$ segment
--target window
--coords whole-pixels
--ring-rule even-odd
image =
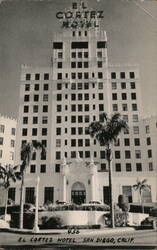
[[[43,90],[46,91],[49,89],[49,84],[44,83],[46,84],[43,85]]]
[[[30,165],[30,173],[35,173],[36,171],[36,165]]]
[[[77,128],[73,127],[71,129],[71,135],[75,135],[76,133],[76,129]]]
[[[76,158],[76,151],[71,151],[71,158]]]
[[[29,102],[29,97],[31,96],[27,95],[24,95],[24,102]]]
[[[61,135],[61,128],[56,128],[56,135]]]
[[[116,79],[116,72],[111,72],[111,79]]]
[[[33,117],[33,124],[37,124],[38,122],[38,117]]]
[[[89,100],[89,94],[85,93],[84,96],[84,100]]]
[[[74,73],[71,73],[71,77],[72,79],[76,79],[76,73],[72,72]]]
[[[71,112],[76,112],[76,105],[71,105]]]
[[[53,45],[53,49],[63,49],[63,43],[61,42],[54,42]]]
[[[140,163],[136,163],[136,171],[142,171],[142,164]]]
[[[27,136],[27,128],[23,128],[22,131],[22,136]]]
[[[83,128],[82,127],[78,127],[78,134],[81,135],[83,134]]]
[[[153,162],[149,162],[148,164],[149,168],[149,171],[153,171]]]
[[[126,93],[122,93],[122,100],[126,100],[127,98],[127,94]]]
[[[43,116],[42,119],[42,124],[47,124],[48,122],[48,116]]]
[[[37,136],[37,128],[33,128],[32,131],[32,136]]]
[[[84,52],[84,58],[88,58],[88,52]]]
[[[2,137],[0,137],[0,145],[3,145],[4,138]]]
[[[128,111],[128,107],[127,104],[122,104],[122,110],[124,111]]]
[[[4,151],[0,150],[0,158],[2,158],[3,152]]]
[[[71,139],[71,147],[76,147],[76,139]]]
[[[43,97],[43,101],[48,101],[48,94],[44,94]]]
[[[71,99],[72,101],[76,100],[76,94],[71,94]]]
[[[0,133],[4,133],[5,127],[4,125],[0,125]]]
[[[40,167],[40,173],[46,173],[46,165],[45,164],[41,164]]]
[[[30,91],[30,84],[25,84],[25,91]]]
[[[127,122],[128,122],[128,115],[123,115],[123,120]]]
[[[85,158],[90,158],[90,151],[85,151]]]
[[[135,89],[136,88],[135,83],[136,82],[130,82],[130,85],[131,89]]]
[[[89,111],[89,104],[85,104],[84,107],[84,111],[86,111],[84,112]]]
[[[45,147],[47,147],[47,140],[42,140],[42,145]]]
[[[16,131],[16,129],[15,128],[11,128],[11,135],[15,135]]]
[[[86,62],[88,61],[84,62],[84,68],[88,68],[89,66],[88,62]]]
[[[98,51],[97,54],[97,56],[98,58],[102,58],[102,51]]]
[[[71,55],[72,58],[76,58],[76,52],[72,52]]]
[[[100,151],[100,157],[101,159],[105,159],[105,155],[106,155],[104,150],[102,151]]]
[[[141,159],[141,151],[139,150],[135,150],[135,158],[137,159]]]
[[[44,192],[44,203],[48,203],[49,202],[53,203],[54,201],[54,188],[52,187],[45,187]]]
[[[104,111],[104,105],[103,104],[99,104],[99,111]]]
[[[120,159],[120,151],[115,151],[115,159]]]
[[[97,48],[102,49],[102,48],[106,48],[107,46],[106,45],[106,41],[98,41],[97,44]]]
[[[72,90],[76,90],[76,83],[71,83],[71,88]]]
[[[16,188],[9,188],[8,193],[8,199],[12,199],[10,200],[15,201],[15,196]]]
[[[149,137],[146,138],[147,144],[147,145],[151,145],[151,138]]]
[[[117,83],[115,82],[110,83],[112,84],[112,90],[118,89],[117,88]]]
[[[89,115],[85,115],[84,120],[85,118],[85,123],[89,123],[90,122]]]
[[[130,146],[130,139],[128,138],[124,138],[124,145],[126,146]]]
[[[103,94],[104,93],[100,93],[98,94],[99,98],[98,96],[99,100],[103,100],[104,99]]]
[[[42,135],[45,136],[47,135],[47,128],[42,128]]]
[[[118,111],[118,105],[116,104],[112,104],[112,107],[114,112],[117,111]]]
[[[71,123],[76,123],[76,116],[71,116]]]
[[[101,79],[103,78],[103,73],[102,72],[98,72],[98,78]]]
[[[121,172],[121,164],[120,163],[116,163],[115,166],[115,171],[117,172]]]
[[[27,73],[26,76],[26,80],[30,80],[31,78],[31,74]]]
[[[61,158],[61,152],[60,151],[56,151],[56,160],[60,160]]]
[[[78,123],[82,123],[83,121],[83,116],[78,116]]]
[[[48,112],[48,105],[43,105],[43,112]]]
[[[128,150],[126,150],[125,153],[125,159],[130,159],[131,157],[131,152]]]
[[[34,95],[34,101],[37,102],[39,101],[39,95]]]
[[[132,104],[132,109],[133,111],[137,111],[137,104]]]
[[[57,64],[57,68],[62,68],[62,62],[58,62]]]
[[[33,108],[33,112],[36,113],[38,112],[38,105],[34,105]]]
[[[138,115],[133,115],[133,122],[138,122]]]
[[[148,151],[148,158],[152,158],[152,150],[150,148]]]
[[[125,78],[125,72],[120,72],[120,78],[123,79]]]
[[[130,74],[129,72],[130,78],[135,78],[135,73],[134,72],[130,72]]]
[[[37,73],[35,75],[35,80],[40,80],[40,75],[41,74]]]
[[[57,101],[61,101],[62,99],[62,95],[61,94],[57,94]]]
[[[121,82],[121,87],[122,89],[126,89],[126,82]]]
[[[86,147],[90,146],[90,139],[85,139],[85,146],[88,146]]]
[[[57,116],[56,119],[56,123],[61,123],[62,121],[61,116]]]
[[[58,80],[62,79],[62,73],[58,73],[57,75],[57,79],[60,79]]]
[[[145,126],[146,134],[150,133],[150,129],[149,125],[147,125]]]
[[[11,140],[11,144],[10,145],[11,147],[15,147],[15,140]]]
[[[34,89],[35,91],[39,91],[39,84],[35,84],[34,87]]]
[[[55,172],[58,173],[60,172],[60,164],[56,164],[55,167]]]
[[[139,134],[139,127],[137,126],[133,126],[133,133],[135,134]]]
[[[131,99],[134,100],[136,99],[136,93],[131,93]]]
[[[56,139],[56,147],[61,147],[61,139]]]
[[[112,93],[112,100],[117,100],[117,93]]]
[[[71,68],[76,68],[76,62],[71,62]]]
[[[82,62],[78,62],[77,65],[78,68],[82,68]]]
[[[71,45],[71,49],[84,49],[82,48],[87,49],[88,47],[88,42],[78,41],[80,42],[72,42]]]
[[[28,117],[23,117],[23,124],[28,124]]]
[[[49,73],[44,73],[44,80],[49,80]]]
[[[135,138],[134,141],[135,146],[140,146],[140,139],[139,138]]]
[[[99,166],[101,167],[100,170],[100,171],[104,172],[107,171],[107,168],[105,163],[103,163]]]
[[[88,72],[84,72],[84,79],[88,79],[89,77],[89,73]]]
[[[98,68],[102,68],[102,61],[98,61],[97,64],[97,66]]]
[[[132,171],[131,164],[132,163],[126,163],[126,172],[128,172]]]

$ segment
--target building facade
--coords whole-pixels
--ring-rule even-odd
[[[151,192],[146,192],[143,197],[144,202],[156,202],[156,181],[155,177],[156,169],[155,151],[156,144],[147,144],[150,139],[147,139],[146,124],[143,120],[142,101],[141,101],[139,65],[109,65],[107,53],[107,37],[106,32],[99,27],[99,20],[104,17],[100,11],[96,12],[89,11],[85,14],[86,7],[84,3],[78,5],[74,2],[69,12],[58,12],[56,16],[60,19],[64,18],[61,31],[54,35],[51,59],[51,67],[43,68],[36,68],[25,65],[22,66],[21,75],[20,96],[19,115],[17,133],[16,162],[20,163],[20,150],[23,143],[35,140],[41,141],[46,148],[46,155],[41,155],[41,152],[34,153],[30,165],[25,174],[25,203],[34,203],[35,190],[36,186],[35,181],[38,175],[40,178],[40,184],[39,199],[40,205],[49,201],[63,200],[68,202],[83,203],[93,200],[98,200],[107,203],[109,202],[108,171],[104,148],[99,145],[95,140],[91,140],[88,131],[89,124],[93,121],[99,120],[101,112],[105,112],[110,115],[115,112],[119,112],[129,125],[129,132],[121,134],[117,142],[114,146],[112,166],[113,170],[113,187],[114,201],[117,202],[119,194],[124,194],[130,203],[139,201],[138,193],[134,191],[132,187],[136,182],[137,178],[146,178],[151,188]],[[16,186],[16,202],[19,203],[19,188]],[[151,133],[157,134],[156,124]],[[89,14],[91,21],[85,19],[89,19]]]

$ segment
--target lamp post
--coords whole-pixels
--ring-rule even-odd
[[[39,187],[40,177],[38,176],[36,180],[36,191],[35,206],[35,213],[34,226],[33,230],[35,233],[39,232],[38,221],[38,207],[39,193]]]

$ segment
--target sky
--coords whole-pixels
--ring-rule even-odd
[[[78,0],[4,0],[0,0],[0,114],[15,118],[17,118],[18,114],[20,78],[21,64],[26,64],[34,66],[50,66],[50,60],[52,52],[52,47],[53,35],[57,30],[61,29],[61,24],[56,17],[56,12],[62,11],[66,8],[71,7],[71,3]],[[157,0],[85,0],[90,8],[97,10],[104,10],[104,18],[102,19],[101,26],[107,32],[108,42],[108,55],[110,64],[139,64],[140,68],[141,86],[143,108],[145,117],[157,114]]]

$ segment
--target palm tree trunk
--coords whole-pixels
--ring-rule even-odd
[[[111,228],[115,228],[114,212],[114,204],[113,199],[112,184],[112,172],[111,157],[111,150],[108,146],[107,151],[107,157],[109,172],[109,187],[110,203],[110,210],[111,224]]]
[[[5,220],[6,220],[7,210],[8,196],[8,187],[6,190],[6,195],[5,206],[4,219]]]
[[[20,220],[19,225],[20,223],[19,227],[20,225],[20,229],[23,229],[23,216],[24,208],[23,210],[24,204],[24,199],[23,201],[24,196],[23,198],[24,194],[24,173],[22,173],[21,187],[20,194]]]

